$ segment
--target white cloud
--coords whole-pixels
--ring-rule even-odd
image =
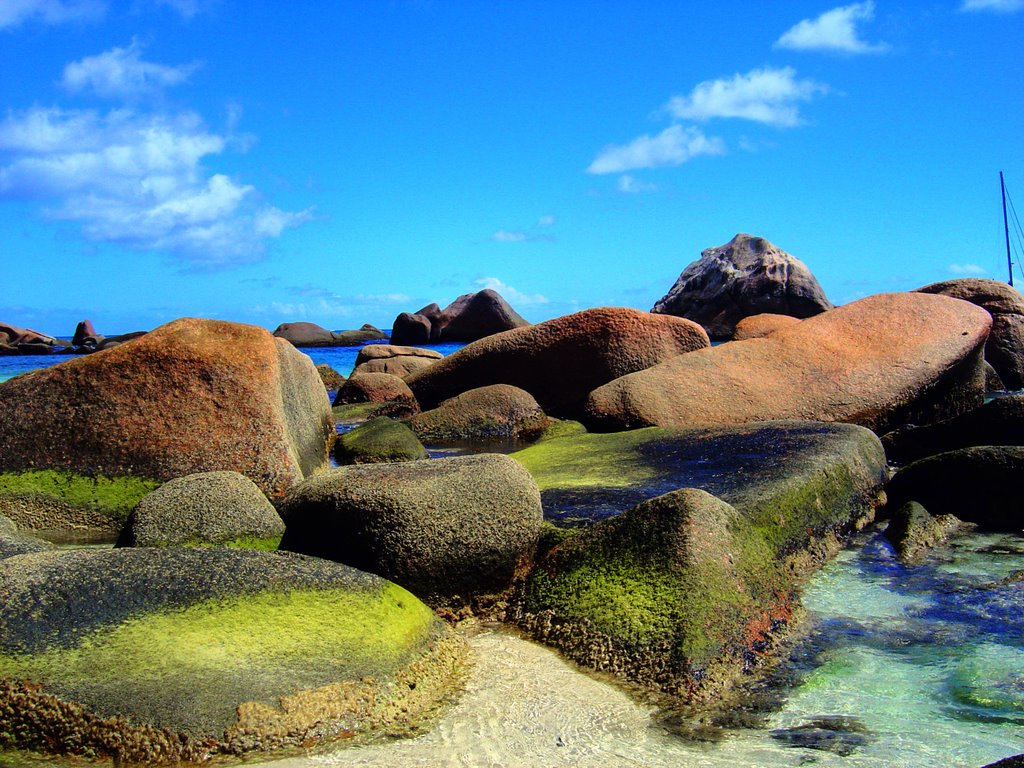
[[[587,169],[588,173],[595,174],[618,173],[641,168],[654,168],[668,166],[677,166],[699,155],[720,155],[726,152],[724,142],[716,137],[707,137],[698,128],[673,125],[655,136],[643,135],[626,145],[609,145],[602,150]]]
[[[973,263],[966,263],[962,264],[958,263],[953,263],[948,265],[948,269],[951,273],[961,275],[984,275],[989,272],[983,267]]]
[[[263,202],[257,190],[221,174],[209,174],[200,164],[205,157],[222,153],[231,139],[208,131],[197,114],[145,115],[125,108],[102,114],[95,111],[34,108],[21,113],[9,113],[0,124],[0,196],[53,201],[46,212],[51,218],[79,222],[86,237],[94,241],[116,242],[137,250],[167,250],[194,268],[221,268],[258,260],[263,256],[267,240],[280,236],[285,229],[300,225],[312,217],[311,211],[285,212]]]
[[[529,294],[523,293],[515,288],[504,283],[496,277],[483,277],[473,281],[481,290],[490,289],[497,292],[513,306],[541,305],[549,303],[548,299],[540,294]]]
[[[859,36],[858,23],[871,21],[874,17],[874,1],[868,1],[835,8],[825,12],[816,18],[802,20],[788,30],[775,42],[774,47],[796,50],[804,50],[831,51],[856,54],[879,53],[889,50],[889,46],[884,43],[868,43]]]
[[[701,82],[686,96],[674,96],[665,107],[674,118],[706,121],[715,118],[738,118],[783,127],[795,126],[801,122],[798,109],[799,102],[808,101],[816,96],[827,92],[827,86],[808,79],[798,80],[792,67],[778,68],[765,67],[742,74],[736,74],[732,78]]]
[[[189,19],[201,12],[206,3],[201,0],[156,0],[156,4],[169,7],[176,11],[185,18]]]
[[[659,187],[655,184],[641,181],[629,174],[625,174],[617,180],[617,189],[621,192],[627,194],[637,194],[656,191]]]
[[[510,231],[502,229],[495,232],[491,236],[491,240],[498,242],[504,242],[508,243],[521,242],[528,240],[528,236],[525,232],[517,231]]]
[[[106,12],[107,4],[104,0],[0,0],[0,29],[17,27],[24,22],[32,20],[48,24],[57,24],[87,20],[100,17]]]
[[[142,48],[136,39],[126,48],[115,48],[95,56],[86,57],[81,60],[66,65],[61,83],[69,92],[89,91],[103,98],[129,98],[157,92],[164,88],[185,82],[198,67],[197,63],[175,66],[169,66],[141,60]]]
[[[1013,13],[1024,9],[1024,0],[963,0],[961,7],[961,11],[972,12],[980,12],[989,11],[997,13]]]
[[[553,226],[556,222],[556,216],[549,214],[541,216],[538,220],[538,226],[546,228]]]

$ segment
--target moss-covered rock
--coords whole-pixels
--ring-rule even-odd
[[[901,506],[891,517],[885,532],[885,536],[893,546],[900,560],[908,564],[915,564],[920,562],[930,550],[944,542],[955,532],[966,525],[953,515],[942,515],[934,517],[919,503],[911,501]]]
[[[140,500],[159,486],[160,481],[130,476],[113,477],[99,476],[87,476],[64,470],[45,469],[0,473],[0,513],[10,518],[23,530],[80,531],[95,531],[114,537],[121,531],[131,511]]]
[[[201,761],[217,754],[270,749],[381,729],[400,729],[415,723],[457,680],[463,645],[416,597],[383,579],[330,562],[284,553],[264,553],[214,548],[63,551],[17,556],[0,562],[0,721],[0,747],[103,756],[129,762]]]
[[[531,439],[541,432],[551,421],[531,394],[517,387],[505,384],[496,384],[471,390],[443,402],[436,408],[413,416],[407,422],[419,439],[428,444],[500,439]]]
[[[284,524],[274,507],[253,482],[237,472],[222,471],[189,475],[171,480],[143,498],[134,508],[118,540],[118,546],[150,547],[223,544],[249,539],[256,541],[279,541],[284,531]]]
[[[315,366],[318,373],[324,384],[325,388],[328,392],[335,392],[343,386],[347,378],[341,374],[328,364],[323,363]]]
[[[844,535],[872,518],[886,465],[879,441],[870,431],[856,426],[800,422],[776,422],[722,430],[648,429],[610,435],[583,435],[552,440],[514,454],[532,473],[542,491],[546,516],[564,521],[568,518],[599,520],[561,541],[547,535],[553,545],[531,574],[512,614],[518,624],[581,663],[691,700],[713,694],[736,673],[749,668],[792,614],[803,577],[837,547]]]
[[[0,471],[8,473],[50,469],[89,478],[149,478],[162,481],[197,472],[221,470],[239,471],[257,483],[268,497],[277,498],[302,479],[326,468],[334,429],[324,387],[309,357],[259,327],[185,317],[108,350],[69,359],[55,366],[33,371],[0,384]]]
[[[287,497],[280,510],[287,525],[281,548],[335,560],[385,576],[435,604],[505,591],[518,573],[532,563],[542,519],[540,496],[530,475],[515,461],[500,454],[479,455],[393,464],[344,467],[302,485]]]
[[[334,455],[340,465],[404,462],[428,458],[428,453],[414,432],[405,424],[381,415],[372,419],[350,431],[339,436],[334,447]]]

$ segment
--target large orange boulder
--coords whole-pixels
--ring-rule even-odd
[[[233,470],[251,478],[269,498],[278,497],[305,478],[328,466],[328,442],[334,431],[330,405],[318,373],[308,357],[261,328],[229,322],[189,318],[173,321],[143,336],[110,349],[18,376],[0,385],[0,473],[49,470],[89,477],[138,477],[161,481],[198,472]]]
[[[996,371],[1007,389],[1024,389],[1024,296],[1012,286],[994,280],[978,278],[962,278],[931,284],[916,290],[923,293],[941,294],[973,303],[992,314],[993,324],[985,349],[985,358]]]
[[[628,373],[642,370],[679,355],[709,346],[708,336],[699,325],[688,320],[630,309],[606,307],[586,310],[530,326],[507,331],[475,342],[407,377],[406,382],[424,409],[434,408],[443,401],[469,390],[494,384],[510,384],[531,393],[545,412],[552,415],[572,415],[593,389]]]
[[[877,294],[781,329],[767,337],[734,342],[674,358],[652,368],[617,379],[591,393],[584,415],[593,428],[612,430],[648,426],[717,426],[778,419],[801,419],[857,423],[881,433],[907,422],[925,424],[982,404],[984,389],[982,350],[992,321],[987,312],[966,302],[919,293]]]

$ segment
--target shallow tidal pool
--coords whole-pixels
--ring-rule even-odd
[[[866,535],[817,573],[804,592],[810,627],[776,677],[772,708],[757,715],[757,726],[726,729],[716,741],[698,742],[681,737],[657,708],[639,703],[615,685],[582,672],[552,652],[507,631],[487,630],[471,638],[477,662],[463,695],[429,732],[414,738],[329,748],[308,755],[258,763],[267,768],[326,768],[330,766],[642,766],[682,768],[693,766],[767,767],[771,766],[975,768],[1024,750],[1024,581],[1011,575],[1024,569],[1024,538],[1006,535],[965,535],[918,567],[900,565],[879,535]]]

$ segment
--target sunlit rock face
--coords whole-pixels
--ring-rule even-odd
[[[703,326],[713,340],[725,340],[732,337],[737,322],[745,317],[765,313],[771,313],[801,318],[811,317],[832,308],[817,280],[803,262],[764,239],[740,233],[725,245],[704,250],[700,259],[688,265],[667,294],[655,304],[651,311],[685,317]]]

